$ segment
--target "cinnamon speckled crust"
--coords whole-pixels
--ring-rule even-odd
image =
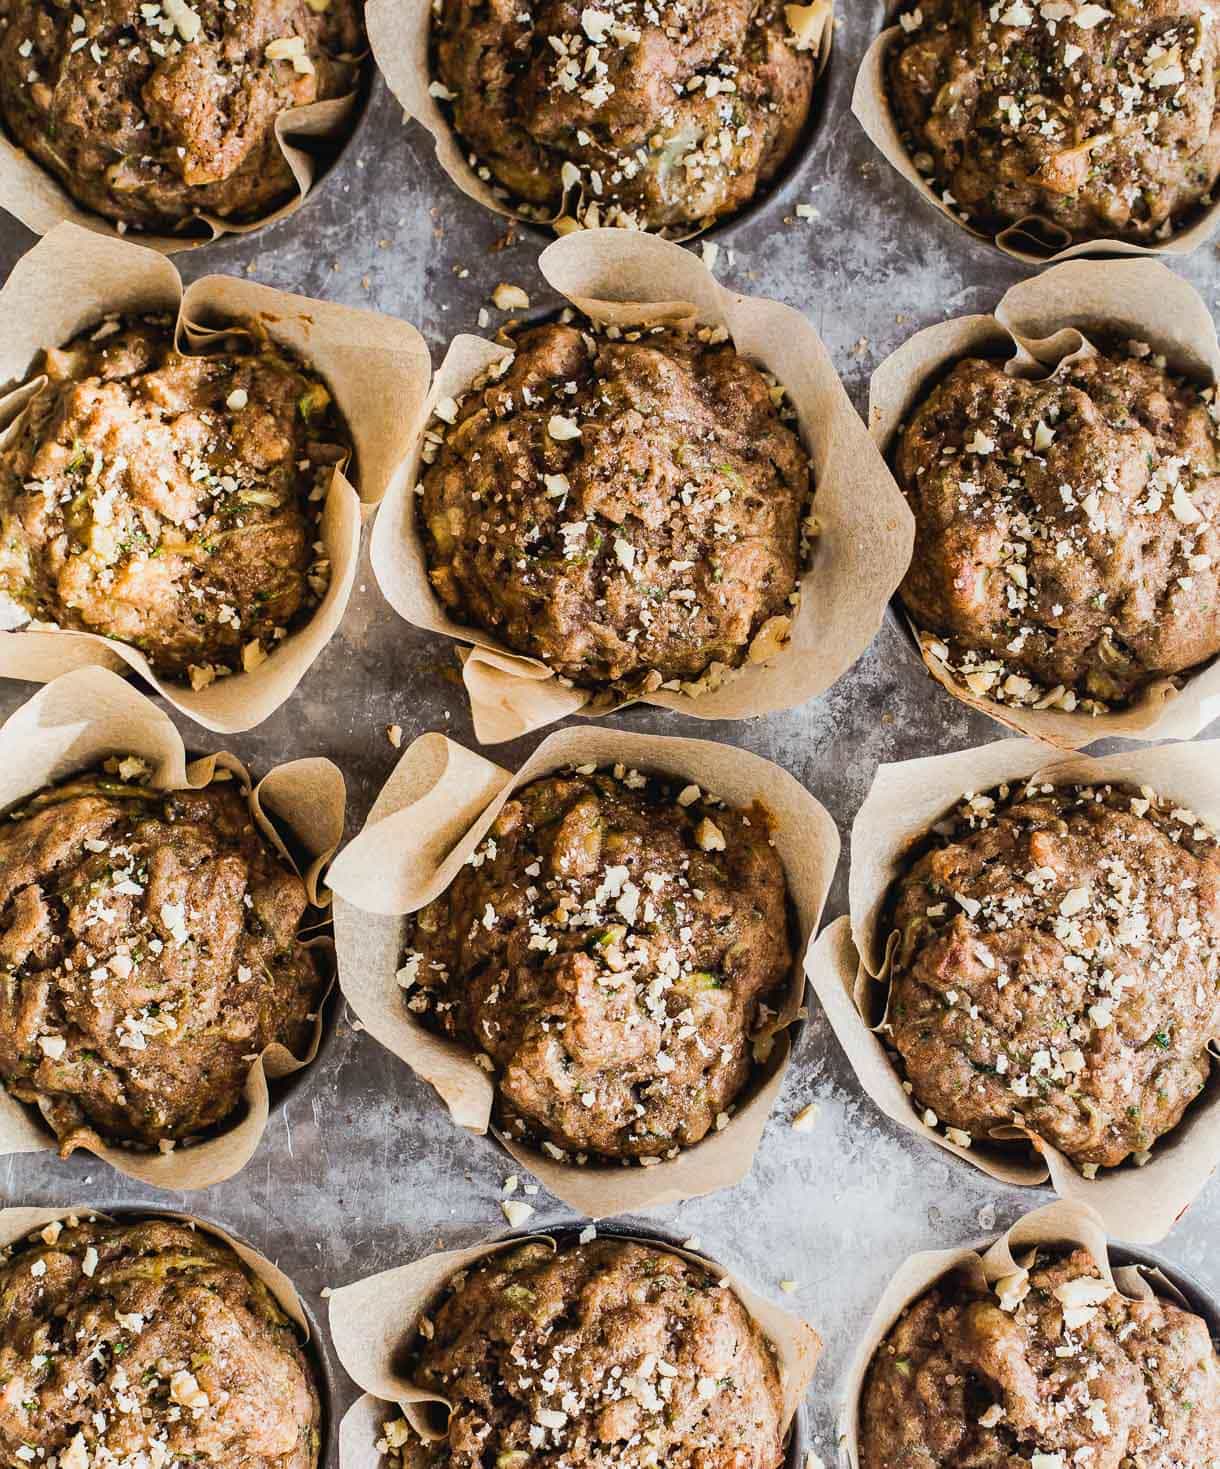
[[[895,472],[916,517],[916,549],[900,593],[915,624],[941,639],[948,667],[977,695],[1004,703],[1097,711],[1130,703],[1148,683],[1197,668],[1220,652],[1220,465],[1213,389],[1200,389],[1169,372],[1142,347],[1143,358],[1111,352],[1065,359],[1049,378],[1033,381],[1007,374],[999,363],[978,359],[960,361],[914,410],[896,445]]]
[[[699,692],[730,667],[775,653],[786,635],[798,573],[800,524],[809,492],[809,465],[798,438],[780,419],[768,381],[729,344],[678,331],[648,332],[630,340],[591,335],[572,326],[548,325],[524,332],[504,376],[468,394],[423,480],[420,513],[432,585],[452,616],[489,632],[579,685],[623,697],[667,685]]]
[[[913,28],[896,43],[889,57],[888,82],[896,119],[918,166],[972,224],[992,231],[1030,215],[1041,217],[1075,240],[1109,237],[1150,242],[1166,237],[1208,204],[1220,170],[1220,122],[1217,117],[1217,73],[1220,66],[1220,7],[1212,0],[1027,0],[922,0],[906,14]]]
[[[330,561],[315,549],[318,521],[335,466],[350,453],[346,426],[319,377],[269,341],[224,338],[205,355],[181,354],[167,318],[106,322],[97,331],[45,352],[39,368],[46,377],[0,456],[0,593],[10,627],[29,619],[108,636],[141,650],[159,675],[201,688],[221,675],[258,666],[282,638],[305,622],[327,589]]]
[[[1035,1469],[1129,1469],[1211,1469],[1220,1457],[1220,1368],[1205,1321],[1166,1299],[1130,1300],[1105,1283],[1088,1252],[1039,1251],[1025,1278],[1010,1275],[986,1292],[963,1272],[952,1272],[905,1310],[876,1352],[863,1389],[859,1419],[861,1469],[1019,1469],[1032,1463]]]
[[[408,934],[403,980],[411,990],[410,1007],[428,1023],[486,1055],[495,1074],[500,1120],[513,1133],[557,1149],[620,1158],[669,1156],[728,1121],[728,1110],[751,1078],[754,1036],[775,1013],[792,966],[785,877],[762,809],[736,810],[700,796],[697,789],[616,767],[614,771],[573,772],[543,778],[522,787],[502,809],[486,839],[444,894],[419,912]]]
[[[783,1461],[781,1392],[772,1348],[733,1292],[708,1271],[663,1249],[604,1237],[587,1244],[552,1247],[542,1241],[525,1243],[491,1256],[460,1275],[435,1316],[433,1337],[417,1340],[411,1378],[455,1404],[447,1441],[428,1447],[411,1434],[400,1449],[406,1469],[561,1469],[778,1469]]]
[[[342,96],[355,87],[364,40],[362,0],[331,0],[319,7],[302,0],[170,0],[150,6],[142,0],[0,0],[0,110],[13,139],[58,180],[79,204],[134,229],[176,231],[204,214],[235,222],[257,221],[288,201],[298,189],[273,130],[277,117],[288,109]]]
[[[612,0],[592,7],[573,0],[445,0],[434,33],[437,76],[452,98],[454,127],[475,158],[512,197],[547,215],[556,213],[569,192],[568,210],[586,223],[687,232],[741,208],[774,176],[797,144],[810,108],[815,69],[813,52],[798,50],[778,0]]]
[[[319,1396],[295,1327],[263,1284],[228,1246],[209,1233],[170,1219],[107,1221],[96,1216],[68,1216],[19,1241],[0,1256],[0,1445],[7,1463],[22,1463],[22,1447],[34,1450],[30,1463],[57,1460],[62,1469],[170,1469],[174,1465],[205,1463],[221,1469],[314,1469],[319,1457]]]
[[[296,936],[308,903],[304,886],[254,827],[246,800],[233,782],[216,782],[201,791],[162,792],[108,769],[84,774],[39,793],[0,826],[0,1075],[15,1098],[38,1106],[67,1154],[95,1129],[106,1141],[146,1146],[193,1136],[233,1114],[253,1058],[274,1041],[303,1056],[322,985],[313,960]]]
[[[1145,789],[1020,786],[966,799],[897,883],[892,896],[892,926],[899,936],[892,963],[888,1026],[920,1109],[930,1107],[939,1121],[979,1139],[1015,1120],[1083,1166],[1113,1166],[1146,1150],[1175,1127],[1210,1076],[1209,1043],[1220,1034],[1220,852],[1214,835],[1198,817]]]

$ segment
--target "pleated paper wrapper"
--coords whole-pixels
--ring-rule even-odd
[[[819,528],[810,564],[801,577],[789,642],[765,663],[749,663],[716,689],[696,696],[664,690],[642,697],[644,702],[705,719],[742,719],[792,708],[825,691],[863,655],[880,626],[889,599],[908,568],[913,540],[913,517],[840,382],[826,349],[806,316],[782,303],[729,292],[688,250],[654,236],[607,228],[572,234],[546,248],[539,267],[550,285],[596,322],[626,327],[687,322],[726,327],[743,357],[776,375],[796,411],[816,490],[814,509]],[[562,683],[541,661],[512,652],[489,635],[450,619],[431,587],[417,518],[415,485],[422,471],[423,434],[437,400],[461,396],[488,367],[510,350],[474,336],[457,336],[438,371],[418,424],[408,473],[386,496],[374,526],[370,554],[378,584],[396,612],[411,624],[473,646],[464,655],[463,676],[480,742],[506,741],[578,712],[606,713],[621,705],[592,704],[590,692]]]
[[[1180,1124],[1152,1145],[1150,1159],[1142,1168],[1130,1161],[1087,1180],[1057,1148],[1014,1127],[999,1138],[976,1137],[967,1149],[922,1122],[921,1111],[903,1089],[899,1063],[883,1043],[879,1029],[886,1013],[893,936],[883,926],[890,887],[906,872],[914,845],[967,794],[988,792],[1003,783],[1146,785],[1220,829],[1220,763],[1215,742],[1140,749],[1099,759],[1083,755],[1058,755],[1037,741],[1008,739],[968,751],[880,766],[853,828],[849,885],[850,914],[828,925],[810,951],[807,968],[809,980],[861,1084],[876,1106],[897,1123],[1006,1185],[1037,1186],[1049,1182],[1061,1197],[1093,1208],[1113,1237],[1142,1244],[1162,1241],[1206,1184],[1220,1159],[1220,1077],[1215,1070],[1204,1092],[1187,1109]]]
[[[1103,337],[1144,342],[1167,358],[1169,369],[1208,386],[1220,381],[1220,346],[1210,312],[1196,290],[1160,263],[1143,260],[1066,263],[1011,287],[992,314],[956,318],[920,331],[878,367],[870,383],[869,425],[876,442],[888,459],[908,415],[954,363],[968,357],[1005,357],[1005,372],[1025,378],[1048,379],[1064,361],[1096,352],[1094,341]],[[1151,682],[1129,706],[1099,715],[1003,704],[972,692],[930,650],[938,638],[911,626],[923,663],[933,678],[958,699],[1013,730],[1070,751],[1110,736],[1142,740],[1191,739],[1220,714],[1220,658],[1198,670]]]
[[[987,1249],[962,1248],[916,1253],[899,1268],[881,1297],[848,1371],[838,1438],[846,1452],[852,1469],[859,1469],[859,1422],[861,1401],[870,1364],[878,1348],[904,1311],[948,1274],[961,1269],[978,1289],[988,1290],[1005,1277],[1029,1268],[1034,1254],[1039,1250],[1083,1248],[1091,1257],[1105,1280],[1132,1302],[1162,1297],[1185,1309],[1190,1306],[1170,1280],[1157,1268],[1138,1265],[1112,1266],[1103,1222],[1086,1206],[1059,1200],[1025,1215]]]
[[[422,735],[405,753],[375,802],[362,832],[340,854],[330,871],[341,988],[366,1029],[436,1090],[456,1124],[480,1135],[492,1127],[494,1080],[475,1063],[473,1051],[427,1030],[410,1012],[395,976],[402,963],[408,917],[445,890],[480,843],[511,792],[528,782],[571,765],[624,766],[674,775],[742,808],[758,800],[774,820],[774,845],[785,869],[799,932],[798,956],[775,1031],[771,1054],[743,1093],[728,1125],[673,1158],[650,1167],[564,1163],[502,1135],[499,1140],[516,1161],[571,1207],[595,1219],[698,1196],[735,1184],[748,1173],[791,1054],[788,1030],[803,1002],[804,980],[799,957],[817,925],[838,859],[838,833],[826,810],[787,772],[749,751],[706,741],[656,737],[594,727],[561,731],[548,737],[520,770],[513,774],[438,734]]]
[[[1033,214],[994,233],[975,226],[963,218],[960,209],[946,204],[933,178],[922,174],[915,166],[890,104],[886,76],[890,51],[906,37],[900,24],[889,25],[872,43],[861,62],[853,91],[852,111],[866,134],[885,159],[927,202],[973,237],[993,244],[1006,255],[1033,267],[1089,255],[1184,256],[1198,249],[1211,238],[1220,219],[1220,201],[1205,207],[1166,240],[1146,244],[1115,238],[1076,240],[1061,226]],[[887,5],[887,14],[894,20],[905,4]]]
[[[365,1392],[345,1415],[340,1428],[340,1469],[382,1469],[382,1460],[375,1447],[386,1421],[401,1413],[425,1441],[437,1442],[444,1436],[436,1422],[436,1406],[448,1406],[446,1400],[410,1381],[401,1357],[415,1335],[419,1318],[434,1307],[452,1276],[499,1252],[533,1239],[554,1243],[550,1234],[537,1234],[436,1254],[338,1289],[330,1297],[330,1326],[337,1354],[346,1371]],[[612,1237],[662,1249],[708,1271],[718,1280],[726,1280],[775,1350],[783,1394],[783,1425],[787,1434],[813,1377],[822,1344],[812,1327],[749,1289],[735,1275],[705,1257],[654,1239],[615,1232]]]
[[[208,275],[185,289],[172,263],[149,249],[66,225],[58,226],[19,261],[0,294],[0,382],[22,382],[41,349],[61,345],[110,314],[169,313],[177,315],[180,346],[205,352],[217,329],[252,322],[322,375],[347,421],[355,448],[356,489],[341,465],[335,469],[317,532],[332,565],[328,590],[306,623],[280,643],[257,669],[231,674],[200,690],[157,678],[137,649],[97,634],[56,628],[0,632],[0,676],[43,682],[80,665],[129,668],[144,677],[178,710],[213,732],[232,733],[255,727],[284,703],[338,628],[350,596],[359,557],[362,511],[375,505],[403,467],[411,440],[408,429],[426,394],[431,364],[417,329],[395,318],[276,291],[244,278]],[[0,399],[0,450],[17,431],[26,402],[45,379],[35,376]]]
[[[319,892],[322,869],[342,837],[345,802],[344,778],[328,759],[304,758],[276,767],[254,786],[242,763],[230,754],[220,753],[188,763],[181,737],[167,716],[115,674],[100,668],[84,668],[65,674],[38,692],[0,727],[0,810],[11,808],[43,787],[116,756],[135,755],[152,767],[151,785],[163,790],[202,789],[217,778],[238,782],[247,795],[255,825],[289,863],[297,867],[274,823],[281,823],[310,862],[302,874],[311,903],[319,907],[325,900]],[[299,1058],[277,1042],[260,1053],[247,1075],[238,1120],[204,1141],[178,1144],[169,1154],[111,1145],[95,1135],[87,1149],[126,1176],[167,1191],[205,1189],[238,1173],[257,1148],[270,1112],[269,1084],[311,1063],[321,1042],[325,999],[321,999],[308,1051]],[[0,1088],[0,1155],[57,1150],[56,1138],[33,1106],[24,1105]],[[332,946],[328,937],[312,938],[324,976],[332,966]]]

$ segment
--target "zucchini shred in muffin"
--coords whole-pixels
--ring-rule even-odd
[[[380,1447],[403,1469],[470,1469],[490,1463],[508,1469],[779,1469],[784,1462],[783,1401],[774,1349],[725,1279],[663,1248],[609,1236],[581,1243],[526,1241],[492,1253],[451,1279],[439,1305],[423,1319],[411,1350],[411,1381],[453,1404],[445,1439],[425,1445],[405,1420],[387,1423]]]
[[[829,22],[829,0],[790,6],[778,0],[620,0],[582,7],[567,0],[542,0],[534,4],[483,6],[468,0],[437,0],[432,36],[433,96],[442,103],[478,177],[527,218],[554,220],[560,233],[580,227],[617,226],[686,235],[742,208],[775,178],[799,144],[809,118],[820,45]]]
[[[73,0],[0,0],[0,111],[14,141],[55,178],[78,204],[116,222],[120,230],[182,232],[204,216],[240,224],[260,221],[291,199],[300,189],[275,133],[276,120],[289,109],[345,96],[357,86],[365,43],[362,0],[152,0],[92,0],[77,7]]]
[[[425,442],[418,514],[429,579],[445,609],[457,622],[483,630],[515,652],[538,659],[562,680],[591,691],[595,705],[667,689],[694,696],[717,689],[738,667],[774,657],[789,637],[802,561],[802,533],[813,535],[809,462],[796,433],[782,419],[784,389],[737,353],[723,328],[595,328],[558,323],[526,329],[514,342],[514,356],[502,360],[460,400],[441,400]]]
[[[897,436],[892,462],[898,482],[916,518],[915,551],[899,595],[919,632],[924,652],[974,696],[1008,706],[1100,714],[1135,703],[1153,684],[1185,679],[1220,652],[1220,408],[1214,387],[1200,388],[1174,373],[1142,342],[1071,355],[1043,379],[1014,376],[998,361],[976,358],[959,361],[921,398]]]
[[[0,828],[0,1075],[12,1097],[36,1107],[58,1138],[62,1155],[100,1139],[118,1146],[170,1151],[177,1140],[195,1140],[234,1116],[252,1063],[273,1042],[302,1057],[314,1031],[323,985],[318,969],[298,934],[309,903],[304,884],[255,827],[246,794],[224,777],[199,790],[161,790],[148,785],[146,762],[127,756],[42,790],[10,814]]]
[[[326,595],[330,561],[317,536],[333,472],[347,463],[351,452],[348,429],[321,378],[252,326],[224,336],[203,355],[178,351],[170,317],[110,318],[63,349],[46,349],[40,366],[45,379],[0,448],[0,591],[9,628],[31,622],[113,638],[140,651],[158,676],[202,690],[220,676],[258,667],[284,638],[304,624]]]
[[[1015,1272],[999,1278],[989,1289],[965,1268],[951,1272],[905,1309],[873,1356],[861,1397],[858,1421],[861,1469],[922,1469],[969,1464],[974,1469],[1002,1469],[1029,1464],[1032,1469],[1120,1469],[1130,1465],[1179,1469],[1210,1469],[1220,1457],[1220,1367],[1206,1321],[1167,1298],[1129,1299],[1104,1278],[1087,1250],[1041,1248]]]
[[[785,1009],[794,959],[787,883],[763,808],[732,809],[688,783],[626,769],[583,766],[530,781],[514,792],[448,889],[410,919],[399,982],[409,993],[408,1007],[425,1025],[461,1043],[496,1080],[496,1118],[510,1138],[538,1146],[556,1161],[630,1160],[654,1164],[724,1127],[758,1065],[766,1063]]]
[[[895,122],[916,167],[946,206],[971,226],[992,234],[1024,220],[1024,232],[1055,249],[1073,241],[1112,238],[1155,244],[1211,207],[1220,165],[1220,129],[1216,93],[1220,61],[1219,10],[1214,0],[1108,0],[1104,5],[1091,0],[922,0],[899,17],[903,29],[887,56],[886,83]]]
[[[109,1220],[95,1215],[67,1215],[20,1239],[0,1253],[0,1367],[7,1388],[0,1411],[0,1440],[8,1462],[55,1464],[61,1469],[171,1469],[175,1465],[201,1462],[232,1469],[315,1469],[319,1459],[321,1408],[313,1371],[294,1324],[265,1284],[223,1240],[185,1221],[163,1218]]]
[[[895,933],[884,1030],[917,1110],[960,1146],[1028,1135],[1059,1150],[1088,1178],[1130,1159],[1143,1164],[1157,1140],[1172,1132],[1204,1089],[1211,1070],[1209,1046],[1220,1033],[1220,852],[1214,832],[1197,816],[1145,787],[1138,791],[1113,785],[1050,785],[1033,779],[968,797],[911,852],[906,870],[891,888],[884,931]]]

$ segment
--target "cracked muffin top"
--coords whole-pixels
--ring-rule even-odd
[[[538,1144],[555,1159],[632,1158],[655,1162],[727,1125],[731,1108],[765,1054],[793,965],[786,879],[762,808],[733,809],[693,786],[619,767],[602,771],[590,766],[535,780],[514,793],[448,890],[413,917],[399,981],[410,992],[409,1007],[428,1025],[470,1047],[496,1080],[498,1117],[510,1135]]]
[[[67,1216],[30,1234],[0,1254],[0,1374],[6,1389],[0,1401],[0,1444],[9,1463],[56,1463],[63,1469],[164,1469],[176,1464],[205,1463],[226,1469],[314,1469],[319,1455],[320,1406],[312,1371],[299,1343],[297,1330],[268,1289],[221,1239],[181,1221],[154,1218],[133,1222]]]
[[[66,1155],[99,1133],[104,1141],[165,1150],[228,1118],[240,1104],[244,1081],[259,1052],[276,1041],[300,1057],[308,1046],[322,983],[309,952],[296,938],[307,904],[305,886],[254,827],[246,798],[233,781],[216,781],[201,791],[162,791],[145,784],[147,765],[132,756],[42,790],[0,825],[0,1075],[12,1096],[38,1107]]]
[[[1033,215],[1075,240],[1110,237],[1150,243],[1166,238],[1209,204],[1220,167],[1220,124],[1217,119],[1218,8],[1214,0],[1048,0],[922,0],[900,18],[905,32],[888,55],[888,83],[895,119],[917,166],[949,206],[976,227],[992,231]]]
[[[286,110],[344,95],[355,88],[364,41],[362,0],[88,0],[0,0],[0,112],[13,139],[60,182],[77,203],[133,230],[176,232],[204,214],[236,223],[257,222],[291,199],[298,189],[275,135],[276,120]]]
[[[917,406],[897,440],[893,466],[916,519],[915,551],[899,593],[932,655],[978,697],[1016,706],[1099,713],[1131,703],[1149,683],[1193,670],[1220,652],[1220,473],[1214,388],[1201,389],[1169,372],[1144,344],[1128,343],[1126,353],[1089,351],[1064,359],[1048,379],[1012,377],[994,360],[959,361]]]
[[[1129,1300],[1105,1280],[1087,1251],[1039,1250],[1029,1264],[985,1290],[964,1271],[952,1272],[906,1309],[877,1350],[864,1385],[858,1418],[861,1469],[911,1469],[970,1465],[974,1469],[1128,1469],[1210,1469],[1220,1458],[1220,1367],[1206,1321],[1166,1299]]]
[[[111,637],[140,650],[158,675],[200,689],[231,672],[253,669],[315,610],[329,586],[330,562],[315,538],[335,467],[347,461],[351,448],[346,426],[321,379],[275,344],[236,333],[205,355],[180,353],[169,317],[109,321],[61,349],[46,349],[39,370],[46,378],[0,451],[0,600],[7,627],[38,623]]]
[[[1060,1150],[1090,1177],[1129,1158],[1143,1163],[1157,1139],[1170,1132],[1202,1090],[1210,1073],[1209,1045],[1220,1033],[1220,853],[1214,833],[1193,813],[1142,788],[1021,784],[967,797],[930,835],[891,894],[891,927],[899,936],[892,960],[887,1027],[917,1104],[929,1125],[948,1124],[948,1138],[967,1146],[1015,1123]]]
[[[785,6],[778,0],[608,0],[599,7],[558,0],[527,4],[445,0],[435,8],[433,94],[452,106],[452,123],[480,176],[539,219],[565,214],[568,226],[618,226],[686,234],[744,206],[775,176],[797,144],[810,110],[817,46],[827,6]],[[787,24],[786,9],[800,33]]]
[[[796,434],[780,418],[783,391],[737,353],[719,329],[591,332],[558,323],[523,331],[510,364],[458,401],[441,400],[421,484],[420,518],[432,587],[454,619],[492,634],[515,651],[538,659],[567,681],[618,699],[667,687],[695,695],[718,686],[733,668],[774,656],[788,637],[799,572],[801,527],[810,494],[810,466]]]
[[[666,1250],[608,1237],[575,1246],[532,1241],[490,1255],[449,1282],[448,1293],[414,1343],[411,1379],[454,1404],[446,1440],[424,1445],[404,1420],[386,1424],[385,1446],[405,1469],[577,1469],[777,1469],[784,1461],[781,1389],[772,1347],[733,1291],[720,1277]]]

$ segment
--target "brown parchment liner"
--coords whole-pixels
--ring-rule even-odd
[[[342,837],[346,793],[342,775],[331,761],[320,758],[298,759],[277,767],[254,785],[241,762],[225,751],[188,763],[180,735],[167,715],[113,672],[87,666],[65,674],[39,691],[0,727],[0,812],[47,785],[115,754],[134,754],[152,766],[151,785],[163,789],[201,789],[217,779],[238,780],[247,796],[256,826],[294,870],[299,870],[270,818],[282,822],[311,860],[303,876],[310,902],[319,908],[327,901],[319,890],[323,868]],[[203,1189],[233,1176],[245,1165],[259,1144],[271,1109],[269,1083],[301,1069],[314,1059],[322,1038],[326,997],[322,995],[307,1053],[299,1058],[278,1042],[264,1049],[247,1074],[239,1120],[215,1137],[162,1154],[109,1145],[94,1133],[81,1145],[124,1175],[168,1191]],[[0,1087],[0,1155],[58,1150],[58,1141],[33,1106],[22,1104]],[[334,945],[320,933],[305,941],[316,950],[325,976]]]
[[[879,365],[870,382],[869,425],[875,441],[889,458],[902,423],[952,364],[968,356],[999,356],[1010,376],[1034,379],[1050,378],[1063,363],[1096,353],[1088,334],[1143,341],[1167,358],[1170,369],[1207,387],[1220,381],[1220,346],[1210,312],[1193,287],[1157,261],[1064,263],[1014,286],[1002,297],[993,315],[958,317],[919,332]],[[903,612],[927,670],[940,685],[964,703],[1013,730],[1070,751],[1109,737],[1148,740],[1193,738],[1220,713],[1220,657],[1198,670],[1153,681],[1127,707],[1100,715],[1008,705],[977,696],[928,651],[936,636],[915,627]]]
[[[1006,740],[958,753],[881,765],[853,826],[849,888],[850,914],[828,925],[810,951],[806,967],[810,982],[866,1093],[894,1121],[1007,1185],[1032,1186],[1050,1182],[1060,1197],[1093,1207],[1112,1236],[1145,1245],[1161,1241],[1202,1189],[1220,1160],[1220,1076],[1215,1069],[1205,1090],[1187,1110],[1179,1125],[1152,1145],[1150,1161],[1142,1168],[1129,1161],[1088,1181],[1056,1147],[1016,1126],[964,1149],[923,1123],[920,1110],[902,1088],[902,1073],[879,1035],[888,1002],[888,972],[895,935],[884,930],[885,907],[892,884],[906,872],[913,846],[968,793],[984,793],[1005,782],[1144,785],[1190,809],[1215,828],[1220,822],[1220,744],[1207,742],[1139,749],[1098,759],[1083,755],[1057,755],[1035,740]]]
[[[1038,266],[1088,255],[1183,256],[1198,249],[1212,236],[1220,219],[1220,196],[1213,204],[1191,215],[1193,222],[1173,233],[1168,239],[1149,244],[1108,237],[1075,241],[1066,229],[1034,213],[992,234],[971,224],[956,209],[945,204],[931,177],[921,174],[913,162],[891,107],[886,80],[889,53],[906,35],[897,21],[898,12],[908,8],[904,0],[890,0],[886,7],[887,17],[894,21],[870,44],[857,73],[852,99],[852,112],[868,137],[885,159],[926,201],[970,235],[993,244],[1003,253],[1028,265]],[[1050,242],[1057,238],[1063,242],[1056,250]]]
[[[357,571],[362,512],[379,501],[407,456],[411,421],[427,391],[431,361],[417,329],[395,318],[280,292],[243,278],[208,275],[185,289],[171,262],[145,247],[60,224],[20,260],[0,293],[0,383],[22,383],[0,398],[0,449],[16,431],[24,405],[43,378],[22,382],[41,348],[61,345],[110,313],[176,312],[179,343],[185,350],[206,351],[219,324],[252,322],[322,375],[347,421],[355,447],[358,490],[347,477],[348,464],[336,466],[317,531],[332,562],[328,592],[305,624],[275,647],[257,669],[233,673],[196,692],[187,684],[159,680],[139,650],[99,634],[57,629],[0,632],[0,676],[43,682],[85,664],[137,671],[177,709],[213,732],[234,733],[258,725],[286,700],[340,625]]]
[[[867,1373],[877,1349],[903,1312],[947,1274],[964,1269],[980,1289],[988,1289],[1001,1279],[1030,1267],[1032,1256],[1041,1248],[1082,1247],[1092,1258],[1103,1278],[1130,1301],[1148,1301],[1160,1296],[1187,1310],[1193,1309],[1172,1281],[1153,1265],[1111,1266],[1104,1222],[1084,1204],[1058,1201],[1025,1215],[987,1249],[962,1248],[918,1253],[908,1258],[887,1285],[854,1356],[847,1376],[838,1434],[852,1469],[859,1467],[859,1412]]]
[[[434,1444],[444,1438],[428,1408],[448,1401],[413,1382],[402,1372],[402,1351],[415,1335],[418,1319],[440,1298],[452,1276],[488,1257],[533,1239],[558,1247],[552,1235],[543,1232],[428,1256],[411,1264],[388,1270],[336,1290],[330,1298],[330,1323],[333,1342],[342,1365],[365,1393],[346,1413],[340,1428],[340,1469],[385,1469],[374,1445],[394,1403],[421,1438]],[[786,1436],[813,1377],[823,1342],[808,1324],[749,1289],[738,1277],[707,1257],[653,1238],[616,1233],[607,1236],[667,1251],[727,1282],[775,1350],[783,1394],[783,1428]]]
[[[437,1091],[455,1123],[481,1134],[490,1129],[495,1084],[467,1048],[429,1032],[410,1012],[395,976],[402,961],[406,917],[446,890],[515,789],[570,764],[623,765],[681,777],[741,808],[758,799],[775,820],[774,844],[786,873],[799,932],[798,956],[815,932],[839,855],[838,831],[824,807],[786,771],[750,751],[707,741],[650,736],[591,726],[550,735],[515,775],[439,734],[422,735],[407,749],[376,800],[361,833],[339,854],[330,871],[341,988],[367,1030]],[[747,1175],[786,1068],[791,1047],[787,1031],[803,1001],[804,978],[798,957],[784,1006],[775,1021],[772,1053],[738,1100],[729,1126],[654,1167],[564,1163],[497,1133],[507,1152],[569,1206],[595,1219],[686,1199],[731,1186]]]
[[[656,236],[614,229],[577,232],[549,245],[538,264],[548,283],[594,321],[627,327],[692,321],[727,328],[740,354],[775,375],[787,390],[811,464],[819,535],[799,583],[801,597],[787,644],[770,661],[737,669],[718,689],[698,695],[661,690],[638,700],[704,719],[742,719],[794,707],[823,692],[854,664],[875,637],[888,601],[909,565],[914,532],[912,514],[839,381],[828,352],[806,316],[778,302],[734,293],[721,286],[693,253]],[[460,335],[452,343],[419,416],[407,471],[386,496],[373,529],[369,554],[380,588],[397,613],[415,626],[474,645],[461,655],[477,738],[485,744],[506,741],[577,712],[598,715],[623,707],[561,682],[541,661],[515,653],[481,630],[452,620],[432,590],[417,522],[415,485],[422,471],[423,432],[439,398],[462,395],[483,370],[510,351],[476,336]]]
[[[35,234],[45,235],[64,221],[112,240],[129,239],[166,256],[200,247],[226,235],[252,234],[297,212],[319,178],[321,160],[302,143],[345,144],[355,127],[358,113],[366,104],[369,81],[366,59],[356,90],[341,97],[285,110],[277,116],[273,128],[276,141],[295,181],[296,195],[261,219],[243,224],[201,212],[192,218],[208,232],[180,235],[132,230],[121,234],[113,220],[78,203],[53,174],[31,157],[0,126],[0,205]],[[324,174],[337,164],[337,158],[320,170]]]
[[[403,108],[406,120],[415,119],[431,135],[438,162],[454,184],[469,198],[500,216],[546,227],[564,214],[571,192],[565,197],[564,206],[550,220],[524,210],[492,175],[483,180],[470,162],[471,150],[455,131],[442,103],[429,93],[432,76],[430,37],[433,0],[369,0],[364,16],[372,54],[393,95]],[[830,59],[834,30],[833,4],[829,2],[819,40],[815,66],[815,87]],[[755,196],[735,213],[740,214],[765,200],[805,144],[806,132],[804,128],[793,153],[781,168],[781,177],[761,186]],[[733,221],[734,214],[680,236],[688,240],[717,225]],[[819,101],[815,95],[811,104],[811,120]]]

